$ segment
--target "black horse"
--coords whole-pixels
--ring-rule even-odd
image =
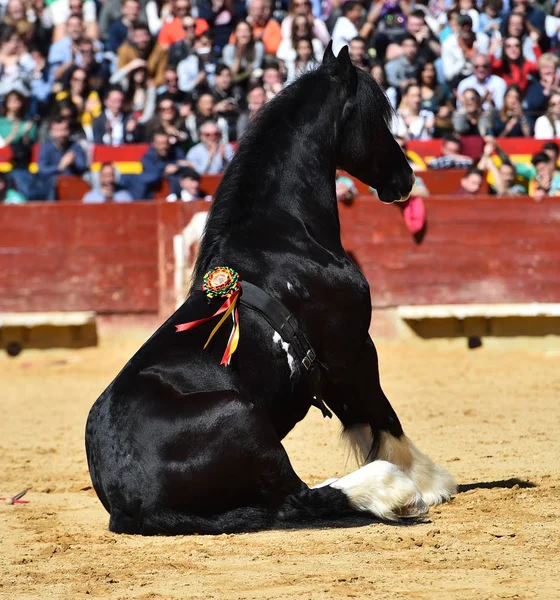
[[[450,475],[417,450],[404,434],[397,417],[380,386],[376,351],[368,333],[372,308],[368,283],[341,246],[335,186],[335,168],[341,167],[376,189],[383,202],[406,199],[414,181],[408,162],[389,131],[390,107],[378,85],[366,74],[352,65],[346,47],[336,59],[329,45],[320,69],[302,77],[266,105],[247,131],[223,179],[212,206],[195,271],[196,284],[183,305],[138,351],[92,407],[86,427],[87,458],[94,488],[110,516],[109,528],[115,532],[146,534],[203,534],[363,523],[376,518],[392,520],[425,516],[428,506],[448,500],[456,487]],[[238,308],[240,343],[228,367],[219,363],[229,336],[222,326],[207,349],[202,349],[218,318],[178,333],[175,326],[208,315],[209,301],[200,286],[204,274],[221,265],[236,270],[243,282],[253,283],[276,312],[289,311],[299,325],[299,340],[312,346],[301,362],[301,348],[285,341],[260,311],[241,303]],[[341,478],[310,489],[296,474],[280,441],[315,403],[325,410],[321,398],[341,421],[348,439],[364,467]],[[310,382],[308,375],[311,361],[321,377]]]

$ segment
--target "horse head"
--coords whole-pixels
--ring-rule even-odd
[[[340,86],[344,100],[338,144],[337,166],[343,169],[363,182],[376,189],[379,199],[387,203],[406,200],[410,193],[414,179],[412,170],[404,154],[388,128],[393,115],[392,109],[383,91],[371,76],[352,64],[346,45],[336,58],[332,51],[332,43],[328,44],[323,61],[323,67]]]

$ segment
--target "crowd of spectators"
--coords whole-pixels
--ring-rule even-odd
[[[560,138],[560,2],[551,0],[379,0],[359,2],[352,0],[209,0],[0,0],[0,146],[12,148],[12,170],[0,182],[2,200],[56,199],[57,178],[67,173],[83,177],[93,186],[84,201],[149,199],[164,178],[169,184],[169,201],[198,198],[200,175],[222,172],[233,156],[235,145],[259,109],[296,77],[319,66],[326,45],[332,40],[335,54],[347,43],[354,63],[381,83],[395,111],[393,133],[404,141],[445,138],[444,151],[431,167],[468,166],[494,172],[488,152],[497,153],[496,140],[505,137]],[[91,173],[92,145],[150,144],[139,174],[119,174],[110,163]],[[456,135],[478,135],[488,139],[479,166],[460,153]],[[532,167],[556,190],[554,175],[546,175],[542,154],[535,156]],[[31,146],[39,142],[38,176],[30,175]],[[465,187],[479,175],[472,171]]]

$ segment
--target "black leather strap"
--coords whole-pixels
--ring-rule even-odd
[[[316,354],[294,316],[279,302],[270,296],[260,288],[244,280],[241,285],[242,289],[240,300],[241,304],[258,311],[273,328],[279,333],[286,343],[290,345],[308,377],[312,398],[312,404],[321,410],[323,416],[331,418],[332,414],[325,405],[322,399],[321,386],[321,373]]]

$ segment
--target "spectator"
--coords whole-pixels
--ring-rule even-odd
[[[309,38],[299,38],[296,42],[296,55],[294,61],[288,61],[286,64],[287,75],[286,84],[292,83],[294,81],[302,74],[315,70],[319,65],[315,58],[313,51],[312,40]]]
[[[534,135],[535,139],[548,139],[560,137],[560,92],[553,92],[548,101],[546,113],[538,118],[535,123],[535,131]]]
[[[370,75],[374,78],[384,91],[388,98],[390,102],[393,109],[396,109],[399,95],[398,91],[393,87],[388,84],[384,65],[382,62],[378,61],[373,64],[370,70]]]
[[[107,49],[116,54],[120,47],[127,41],[131,42],[133,38],[131,34],[135,25],[139,22],[141,10],[139,0],[123,0],[122,5],[122,12],[120,18],[112,22],[108,29],[108,36]]]
[[[527,23],[527,28],[535,30],[538,32],[545,32],[545,15],[540,9],[535,6],[534,0],[511,0],[512,8],[510,15],[518,14],[523,16]]]
[[[515,196],[524,195],[526,192],[524,187],[516,182],[516,172],[515,167],[510,161],[502,162],[498,167],[492,158],[492,155],[496,149],[496,144],[494,138],[486,138],[483,154],[477,166],[482,170],[486,170],[492,176],[494,183],[490,188],[490,192],[499,196]]]
[[[196,27],[196,21],[193,16],[188,15],[182,20],[184,34],[183,38],[173,43],[170,47],[168,53],[168,64],[173,67],[177,67],[179,63],[194,53],[194,45],[196,37],[195,33]]]
[[[67,28],[66,24],[70,17],[75,16],[83,21],[84,29],[83,33],[93,39],[99,39],[99,31],[97,23],[97,9],[95,0],[52,0],[48,7],[52,23],[54,27],[53,34],[53,41],[56,42],[63,38],[67,33]]]
[[[533,50],[535,41],[529,35],[530,31],[526,20],[522,13],[511,12],[505,19],[502,32],[504,40],[510,37],[515,37],[521,42],[522,54],[527,61],[536,62],[537,58],[535,55]],[[501,57],[501,48],[499,48],[494,52],[494,56],[497,58]]]
[[[185,117],[190,113],[190,107],[193,101],[192,95],[185,92],[179,89],[179,79],[176,69],[168,67],[165,72],[164,85],[157,89],[157,101],[164,95],[171,98],[173,100],[181,115]]]
[[[179,89],[183,92],[191,94],[199,94],[213,88],[217,59],[212,50],[212,39],[208,33],[202,33],[195,41],[194,48],[195,52],[179,63],[177,70]]]
[[[187,130],[190,134],[193,143],[197,144],[200,140],[199,136],[199,132],[203,124],[208,121],[215,119],[215,103],[213,95],[209,92],[201,94],[197,100],[194,113],[190,115],[186,118],[185,123]],[[217,126],[221,133],[221,139],[223,143],[227,143],[229,139],[229,129],[228,122],[221,116],[216,119]]]
[[[480,24],[479,22],[480,16],[475,4],[474,0],[457,0],[455,6],[459,11],[461,15],[467,15],[471,18],[473,31],[477,32],[480,28]]]
[[[152,198],[154,192],[161,187],[162,180],[166,180],[171,190],[178,184],[177,175],[180,168],[191,165],[185,159],[184,151],[176,144],[171,146],[168,134],[164,130],[154,131],[152,143],[142,159],[142,173],[138,175],[126,175],[121,178],[121,183],[131,194],[135,200]]]
[[[408,86],[404,91],[403,97],[397,113],[397,121],[394,133],[397,136],[408,140],[417,139],[432,139],[434,123],[434,113],[421,109],[421,96],[420,87],[414,83]]]
[[[174,192],[170,194],[165,199],[170,202],[174,202],[178,200],[185,202],[195,201],[202,199],[200,191],[200,175],[193,168],[187,167],[183,167],[178,171],[179,188]]]
[[[402,52],[401,56],[390,61],[386,65],[385,70],[389,84],[397,89],[403,89],[412,83],[416,82],[419,66],[417,52],[418,54],[418,44],[415,37],[407,33],[401,43]]]
[[[171,0],[170,6],[171,8],[171,15],[162,25],[158,35],[158,44],[165,49],[169,48],[174,43],[184,38],[183,20],[186,16],[191,15],[191,5],[190,0]],[[209,29],[208,23],[203,19],[196,19],[196,26],[195,33],[198,36]]]
[[[481,96],[483,109],[487,110],[494,108],[501,110],[503,106],[503,100],[506,88],[506,83],[502,78],[490,73],[490,61],[488,57],[484,55],[478,54],[474,56],[473,65],[473,74],[460,82],[457,88],[458,95],[462,96],[465,91],[470,88],[476,90]]]
[[[229,144],[224,144],[220,139],[222,135],[216,122],[210,120],[201,125],[199,135],[201,141],[190,150],[187,155],[187,160],[199,174],[215,174],[222,173],[232,159],[234,155],[233,147]]]
[[[538,73],[529,83],[525,98],[525,104],[528,117],[533,125],[538,116],[546,110],[547,104],[549,99],[553,93],[560,92],[560,81],[559,74],[560,60],[554,54],[545,53],[539,58],[537,63]]]
[[[556,196],[560,194],[560,173],[557,169],[556,165],[548,154],[543,152],[537,154],[533,157],[532,162],[536,171],[536,176],[534,180],[530,182],[529,193],[536,201],[540,202],[545,196]]]
[[[487,35],[491,41],[495,38],[501,37],[500,31],[502,27],[503,17],[502,19],[503,0],[484,0],[482,5],[483,11],[479,18],[479,26],[476,32],[481,32]]]
[[[444,95],[442,87],[437,83],[436,70],[433,63],[428,62],[421,65],[417,74],[418,84],[420,85],[421,97],[421,108],[436,114],[444,102]]]
[[[173,19],[172,10],[172,4],[171,0],[147,0],[145,8],[147,22],[152,36],[157,36],[161,29],[163,24]]]
[[[442,147],[441,156],[433,159],[429,162],[428,167],[431,169],[467,168],[472,166],[473,160],[468,156],[460,154],[461,148],[461,143],[459,139],[450,136],[444,139]]]
[[[113,88],[108,93],[104,101],[105,108],[104,112],[94,120],[92,130],[93,143],[116,146],[127,143],[134,143],[138,141],[140,132],[137,126],[137,120],[129,113],[124,113],[124,92],[119,88]]]
[[[158,103],[156,114],[147,125],[144,137],[150,140],[156,131],[162,131],[166,133],[171,146],[178,145],[184,151],[192,146],[192,142],[191,137],[185,125],[185,121],[181,118],[175,105],[170,97],[163,96]]]
[[[86,72],[88,86],[91,91],[96,91],[100,96],[104,96],[106,91],[107,81],[109,77],[109,72],[108,65],[104,62],[100,53],[96,51],[96,47],[94,41],[88,38],[83,37],[78,40],[77,45],[76,65],[72,65],[64,74],[62,81],[63,85],[68,86],[68,79],[74,68],[77,65]]]
[[[461,108],[455,111],[452,115],[452,120],[455,132],[460,135],[467,136],[487,136],[492,128],[493,121],[492,112],[484,112],[482,105],[482,100],[480,94],[474,89],[470,88],[465,90],[461,97]]]
[[[524,114],[522,104],[522,94],[520,88],[516,85],[510,85],[506,91],[504,98],[504,105],[501,111],[496,114],[493,125],[493,129],[495,137],[531,137],[531,127],[528,120]]]
[[[521,49],[521,41],[515,37],[507,37],[504,43],[504,52],[502,58],[493,58],[492,53],[497,43],[493,42],[490,48],[490,58],[492,69],[492,74],[502,77],[509,87],[514,84],[518,86],[522,93],[525,93],[529,82],[529,77],[537,72],[537,64],[526,60],[522,54]],[[542,53],[538,44],[535,44],[534,49],[535,56],[540,57]]]
[[[235,45],[231,44],[226,45],[223,50],[223,61],[231,70],[234,84],[242,85],[247,87],[249,78],[254,70],[261,68],[264,54],[264,46],[262,42],[254,40],[251,27],[246,21],[240,21],[235,28]]]
[[[130,112],[140,125],[146,123],[153,117],[156,106],[156,98],[157,92],[154,82],[148,78],[148,74],[145,61],[141,59],[133,59],[128,65],[117,71],[110,77],[110,84],[120,86],[125,94],[124,105],[125,112]]]
[[[247,96],[248,106],[248,110],[240,115],[237,125],[237,129],[238,139],[241,139],[251,121],[255,118],[262,107],[266,104],[267,100],[266,92],[262,86],[258,85],[250,90]]]
[[[272,56],[276,55],[280,46],[282,39],[281,27],[277,21],[271,18],[271,0],[252,0],[248,5],[248,10],[247,21],[253,29],[253,33],[255,40],[263,42],[265,53]],[[230,43],[235,43],[235,40],[230,39]]]
[[[122,203],[131,202],[133,199],[130,193],[126,190],[119,187],[116,182],[116,175],[114,167],[112,163],[103,163],[99,171],[98,184],[91,190],[85,194],[82,200],[84,203],[93,204],[109,202],[117,202]]]
[[[26,202],[27,198],[17,190],[12,188],[8,179],[5,173],[0,172],[0,204],[23,204]]]
[[[153,82],[156,87],[162,85],[164,81],[164,76],[167,65],[167,54],[163,48],[152,40],[148,26],[141,23],[137,23],[132,27],[131,42],[123,43],[118,52],[118,61],[117,68],[120,70],[136,59],[142,59],[145,63],[149,77]]]
[[[342,202],[346,204],[351,204],[358,192],[353,180],[350,177],[343,175],[337,171],[335,185],[336,195],[337,201]]]
[[[367,50],[366,40],[358,36],[358,37],[351,39],[349,45],[349,54],[352,61],[356,66],[367,72],[368,72],[371,66],[371,62]],[[322,61],[322,56],[320,56],[318,60]]]
[[[398,54],[391,56],[391,44],[400,44],[406,33],[405,25],[407,16],[410,12],[410,7],[407,0],[387,0],[383,2],[372,2],[364,24],[360,32],[361,36],[367,39],[374,34],[374,44],[378,58],[385,60],[391,60],[398,57]]]
[[[286,65],[290,62],[295,61],[296,53],[296,41],[302,38],[312,39],[313,52],[316,60],[320,62],[322,60],[324,52],[324,46],[318,38],[313,38],[313,27],[309,20],[303,15],[295,15],[292,21],[292,27],[291,36],[282,40],[277,51],[276,56],[278,59],[283,61]]]
[[[432,32],[427,24],[424,12],[417,8],[409,14],[406,20],[405,30],[407,34],[414,36],[417,42],[417,54],[418,58],[421,63],[434,62],[441,56],[441,45],[438,39]],[[388,49],[388,54],[392,57],[398,57],[402,52],[402,45],[393,44]]]
[[[484,179],[484,172],[477,167],[472,166],[467,169],[465,174],[460,181],[460,186],[455,195],[470,196],[476,196],[481,190]]]
[[[264,70],[262,76],[262,83],[269,100],[281,92],[284,86],[279,67],[277,65],[269,64]]]
[[[217,52],[221,52],[231,36],[235,22],[245,17],[245,4],[240,2],[233,3],[229,0],[200,0],[198,6],[199,16],[204,18],[210,27],[212,32],[212,37],[214,41],[214,46]],[[233,6],[234,6],[238,14],[235,14]]]
[[[244,100],[238,88],[233,88],[232,83],[231,70],[226,66],[222,64],[217,67],[216,72],[214,88],[212,94],[214,103],[213,112],[218,119],[222,118],[226,121],[228,128],[228,139],[233,141],[238,139],[237,132],[237,122],[239,118],[241,110],[240,106]]]
[[[39,199],[55,200],[57,180],[60,175],[83,175],[87,168],[86,156],[79,144],[70,140],[70,126],[68,120],[63,117],[58,117],[52,121],[49,128],[50,138],[40,148],[38,163],[38,174],[37,183],[40,191],[34,198]]]
[[[474,32],[472,26],[472,20],[470,16],[466,15],[456,15],[451,23],[453,31],[451,35],[442,43],[442,64],[444,77],[452,89],[455,89],[461,79],[470,76],[473,71],[472,60],[473,56],[478,55],[486,56],[489,44],[488,37],[484,34]]]
[[[0,115],[0,147],[10,147],[12,152],[10,176],[19,192],[25,197],[30,198],[33,180],[33,175],[29,172],[28,167],[31,160],[32,146],[37,136],[37,127],[34,120],[27,119],[28,99],[17,91],[12,91],[7,94]]]
[[[362,29],[358,29],[358,25],[362,18],[363,8],[361,4],[355,0],[349,0],[342,5],[342,15],[336,21],[332,34],[333,52],[337,55],[342,47],[349,44],[351,40],[356,37],[369,35],[371,29],[368,22]]]
[[[98,93],[94,90],[90,90],[86,70],[76,67],[72,69],[68,79],[68,86],[55,96],[55,101],[58,102],[68,99],[76,106],[80,123],[84,128],[92,126],[94,119],[98,117],[102,111],[102,104]]]
[[[16,30],[6,27],[0,34],[0,98],[3,98],[12,90],[18,91],[22,96],[29,97],[31,94],[31,85],[36,64]]]
[[[16,31],[23,42],[29,43],[33,37],[34,29],[34,25],[28,20],[25,8],[21,0],[9,0],[6,6],[6,11],[4,15],[3,22],[4,26],[8,27]]]
[[[312,12],[312,5],[310,0],[291,0],[290,5],[289,14],[282,20],[281,27],[282,39],[288,39],[291,37],[292,27],[292,22],[295,15],[304,15],[313,24],[313,37],[319,39],[325,48],[331,39],[327,28],[324,22],[320,19],[314,16]]]

